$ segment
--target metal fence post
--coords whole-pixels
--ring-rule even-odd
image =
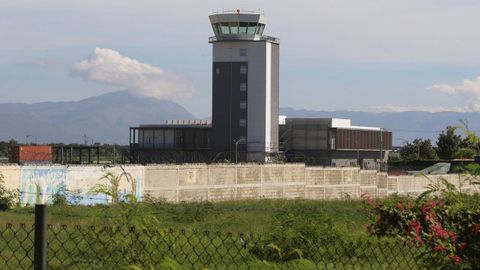
[[[35,204],[35,224],[34,229],[35,227],[34,242],[34,270],[46,270],[46,239],[46,220],[47,208],[46,204]]]

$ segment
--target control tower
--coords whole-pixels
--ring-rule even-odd
[[[279,39],[262,35],[266,25],[266,18],[263,14],[238,10],[216,13],[209,16],[215,36],[208,40],[213,46],[212,95],[212,105],[213,147],[215,151],[229,153],[231,158],[238,153],[239,160],[248,161],[268,161],[270,156],[278,150],[279,81]]]

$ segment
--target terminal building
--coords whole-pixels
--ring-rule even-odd
[[[290,162],[304,162],[308,164],[328,166],[337,166],[341,167],[350,166],[357,166],[367,169],[376,169],[385,165],[388,158],[388,154],[392,149],[392,133],[382,128],[351,125],[351,120],[347,119],[325,118],[287,118],[281,120],[279,129],[280,143],[280,147],[286,160]]]
[[[266,16],[258,13],[237,10],[213,14],[209,16],[214,35],[208,39],[212,46],[212,120],[172,120],[159,124],[148,124],[130,128],[130,149],[132,161],[142,163],[246,161],[253,162],[272,162],[282,160],[301,161],[306,162],[310,160],[325,165],[341,165],[340,159],[347,160],[354,152],[356,165],[362,159],[372,158],[377,160],[391,148],[391,133],[379,128],[364,128],[347,126],[345,121],[329,119],[288,119],[279,122],[279,52],[280,40],[274,37],[263,35],[267,20]],[[371,138],[375,140],[376,136],[382,139],[370,141],[364,145],[363,139]],[[346,139],[346,133],[359,138]],[[354,144],[341,144],[350,139]],[[337,147],[354,147],[349,149]],[[343,123],[341,128],[338,123]]]

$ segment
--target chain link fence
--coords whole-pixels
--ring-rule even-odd
[[[254,269],[423,269],[419,258],[422,250],[398,240],[369,238],[352,241],[326,241],[303,250],[283,250],[260,235],[188,230],[154,229],[148,226],[128,227],[103,227],[87,226],[47,225],[45,229],[46,239],[46,255],[45,262],[47,269]],[[38,247],[37,239],[35,225],[16,225],[8,224],[0,227],[0,265],[2,269],[44,269],[34,260],[43,258],[35,254]]]

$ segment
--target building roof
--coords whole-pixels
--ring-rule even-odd
[[[181,128],[179,127],[186,128],[211,128],[212,126],[211,120],[202,120],[191,119],[187,120],[166,120],[165,123],[157,124],[143,124],[139,125],[139,128]]]
[[[379,127],[357,126],[351,125],[351,120],[349,119],[333,118],[289,118],[282,116],[280,117],[279,118],[279,125],[285,125],[287,122],[292,121],[300,121],[311,122],[315,123],[316,122],[320,123],[321,122],[325,125],[326,125],[331,128],[343,129],[362,130],[380,131],[386,129]]]

